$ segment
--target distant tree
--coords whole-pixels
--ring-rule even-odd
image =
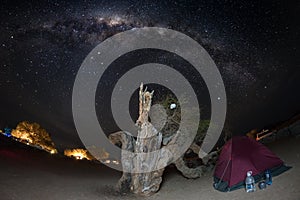
[[[86,160],[91,160],[95,159],[93,157],[87,150],[83,149],[67,149],[65,150],[64,151],[64,155],[69,157],[73,157],[79,160],[88,159]]]
[[[21,142],[30,143],[31,145],[35,145],[40,147],[45,150],[51,153],[57,153],[57,151],[53,142],[50,136],[45,129],[44,129],[37,123],[31,123],[27,121],[23,121],[18,124],[16,128],[12,130],[12,136],[19,139]]]

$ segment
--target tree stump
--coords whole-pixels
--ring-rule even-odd
[[[162,180],[162,176],[164,169],[155,170],[158,164],[160,158],[158,154],[146,154],[158,150],[160,150],[162,142],[162,134],[156,130],[154,126],[149,122],[149,115],[153,93],[153,91],[148,93],[147,88],[143,91],[143,84],[141,84],[139,94],[139,117],[136,123],[138,127],[138,133],[136,141],[132,136],[125,132],[118,132],[110,135],[109,138],[112,143],[116,144],[121,143],[122,149],[126,150],[121,156],[121,161],[123,168],[126,167],[126,169],[131,169],[131,173],[124,172],[117,186],[120,192],[124,193],[129,192],[144,196],[148,196],[158,191]],[[127,151],[135,153],[135,157],[131,157],[131,156],[125,152]],[[147,173],[140,173],[144,171]],[[141,156],[138,154],[141,153]]]
[[[135,124],[138,126],[138,133],[136,141],[129,133],[119,131],[121,132],[114,133],[109,136],[110,141],[114,144],[121,144],[122,149],[127,151],[122,151],[121,160],[123,168],[130,169],[130,173],[127,171],[123,172],[122,176],[118,183],[117,187],[121,193],[125,193],[129,192],[137,194],[141,196],[148,196],[155,193],[159,190],[162,180],[162,176],[164,171],[164,167],[168,165],[173,160],[173,156],[178,156],[169,152],[176,152],[176,147],[182,144],[184,139],[190,136],[189,130],[179,130],[171,136],[168,136],[163,143],[163,138],[162,133],[158,131],[149,121],[149,114],[153,95],[153,91],[149,92],[143,89],[143,82],[140,86],[139,95],[139,117]],[[204,164],[195,168],[189,168],[183,160],[183,155],[178,159],[174,163],[178,170],[187,178],[196,178],[201,177],[204,173],[213,168],[213,164],[216,159],[217,152],[213,152],[212,154],[209,154],[202,160]],[[198,154],[200,147],[194,143],[193,143],[189,149]],[[162,150],[160,153],[149,153],[157,150]],[[185,137],[178,137],[183,134]]]

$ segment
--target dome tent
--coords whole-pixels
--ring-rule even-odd
[[[251,138],[244,136],[236,136],[226,142],[226,143],[223,147],[221,153],[217,162],[214,174],[214,188],[220,191],[226,192],[238,189],[244,187],[244,180],[245,180],[247,171],[252,171],[256,183],[263,179],[265,170],[270,170],[272,176],[278,175],[286,171],[291,168],[286,166],[280,158],[279,158],[267,148],[267,147]]]

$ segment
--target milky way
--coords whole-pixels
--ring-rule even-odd
[[[14,126],[18,121],[29,120],[38,122],[48,129],[62,146],[75,146],[79,141],[72,121],[71,102],[72,89],[76,74],[82,62],[88,53],[97,45],[114,34],[134,28],[147,27],[161,27],[173,29],[184,33],[199,42],[209,53],[217,65],[224,80],[228,98],[228,115],[225,127],[234,132],[243,133],[250,129],[285,119],[300,110],[298,86],[299,82],[299,28],[296,14],[299,9],[299,3],[289,5],[279,2],[274,2],[270,4],[242,1],[238,3],[230,1],[218,2],[200,2],[194,1],[188,2],[179,1],[162,1],[158,3],[153,1],[146,1],[142,3],[138,1],[78,1],[74,3],[62,1],[41,1],[37,3],[30,3],[25,1],[15,2],[5,1],[1,9],[0,63],[1,69],[0,75],[1,99],[1,126]],[[191,82],[198,81],[191,76]]]

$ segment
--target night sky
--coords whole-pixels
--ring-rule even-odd
[[[279,121],[287,119],[300,111],[300,38],[300,25],[299,21],[300,5],[299,1],[250,1],[246,0],[191,1],[178,0],[160,1],[141,1],[137,0],[117,1],[58,1],[54,0],[28,1],[14,1],[6,0],[1,2],[0,13],[0,64],[1,68],[0,75],[0,129],[6,126],[15,127],[19,121],[27,120],[39,123],[50,132],[58,148],[67,147],[75,147],[81,144],[74,125],[72,115],[72,90],[77,71],[87,54],[97,45],[110,36],[123,31],[141,27],[163,27],[179,31],[193,38],[206,49],[215,62],[223,78],[227,93],[228,109],[225,129],[235,134],[242,134],[254,128],[260,128]],[[132,54],[127,57],[131,62],[124,62],[119,67],[120,72],[124,71],[124,63],[129,65],[133,61],[144,63],[140,56]],[[116,69],[99,84],[107,85],[121,75]],[[205,85],[191,73],[190,80],[195,85],[199,84],[199,91],[205,93]],[[156,60],[168,63],[173,59],[173,55],[163,55]],[[106,117],[100,106],[97,111],[102,119]],[[209,105],[203,105],[204,110],[210,110]]]

